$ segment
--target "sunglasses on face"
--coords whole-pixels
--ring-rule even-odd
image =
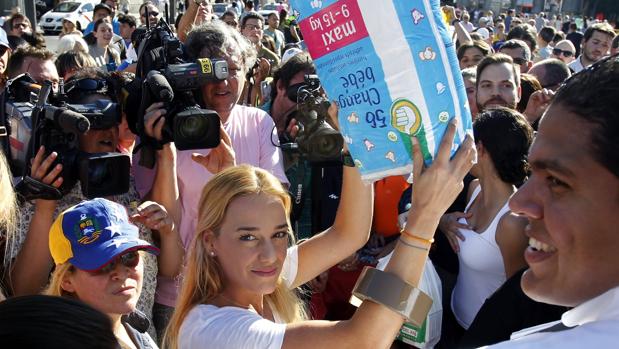
[[[0,46],[0,56],[2,56],[7,52],[8,48],[4,46]]]
[[[18,23],[13,25],[13,29],[17,29],[21,27],[25,28],[24,29],[29,27],[30,25],[26,23]]]
[[[149,13],[149,17],[157,17],[159,14],[159,12],[154,11],[150,11]],[[146,14],[144,13],[140,15],[142,16],[141,17],[145,18],[146,16]]]
[[[523,58],[513,58],[513,62],[518,65],[523,65],[527,64],[527,61]]]
[[[120,264],[125,267],[130,268],[134,268],[138,265],[140,260],[140,256],[138,251],[133,251],[126,253],[119,256],[101,268],[95,271],[91,272],[91,274],[98,275],[102,275],[107,274],[116,269],[116,266]]]
[[[552,52],[554,55],[558,56],[562,55],[565,57],[571,57],[575,54],[574,53],[570,51],[566,51],[556,48],[554,48]]]

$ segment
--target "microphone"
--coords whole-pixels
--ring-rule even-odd
[[[54,121],[59,127],[65,131],[69,132],[80,133],[84,133],[88,131],[90,127],[90,123],[88,119],[81,114],[74,111],[63,108],[56,107],[52,106],[47,106],[45,109],[45,117],[50,120]]]
[[[146,80],[153,96],[159,101],[168,103],[172,101],[174,97],[174,93],[171,86],[165,77],[160,72],[155,70],[151,70],[147,75]]]

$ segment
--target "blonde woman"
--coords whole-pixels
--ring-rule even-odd
[[[342,322],[306,321],[305,313],[293,290],[350,255],[367,240],[371,223],[372,207],[371,186],[364,184],[355,168],[345,166],[342,195],[334,226],[296,247],[292,242],[289,216],[291,204],[289,195],[276,178],[266,171],[246,165],[226,169],[209,181],[203,189],[200,202],[197,234],[192,243],[184,281],[165,339],[166,348],[273,348],[389,348],[402,323],[403,316],[380,304],[367,301],[362,304],[351,320]],[[386,271],[415,286],[419,282],[432,238],[440,217],[462,188],[462,178],[470,168],[474,155],[471,138],[467,139],[452,161],[448,160],[456,125],[451,122],[434,164],[422,174],[422,155],[418,144],[414,140],[414,177],[413,202],[405,229]]]
[[[84,35],[81,31],[76,28],[76,24],[75,19],[69,18],[71,17],[67,17],[62,19],[62,29],[60,34],[59,35],[59,39],[60,39],[67,35],[75,35],[80,37],[80,38]]]
[[[4,299],[4,289],[6,273],[4,268],[8,266],[9,259],[5,249],[8,246],[7,241],[12,238],[15,229],[17,205],[11,178],[12,176],[6,159],[3,151],[0,151],[0,190],[3,194],[0,198],[0,252],[3,257],[2,259],[3,263],[0,267],[0,301]]]
[[[141,251],[158,254],[159,250],[148,242],[140,239],[138,227],[130,223],[125,207],[106,199],[99,198],[83,202],[68,209],[58,216],[50,230],[49,239],[49,249],[56,265],[49,286],[45,293],[49,295],[68,297],[77,299],[108,315],[112,322],[112,328],[121,348],[158,348],[146,331],[148,322],[143,314],[136,312],[136,305],[142,289],[144,266]],[[140,322],[145,322],[146,326],[139,328],[130,318],[139,318]]]

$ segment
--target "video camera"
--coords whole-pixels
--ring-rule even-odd
[[[52,90],[51,82],[47,81],[42,85],[38,85],[27,73],[8,81],[3,101],[4,111],[3,117],[9,134],[9,145],[5,147],[13,175],[20,178],[15,188],[18,194],[27,200],[37,199],[58,200],[72,189],[79,179],[81,185],[82,193],[89,198],[114,195],[126,193],[129,188],[129,176],[130,160],[128,156],[116,153],[87,153],[79,150],[78,136],[85,133],[92,128],[108,128],[118,123],[121,114],[117,104],[107,101],[99,101],[93,104],[71,104],[64,102],[66,96],[51,97],[56,102],[48,104]],[[41,145],[45,146],[46,156],[55,151],[58,155],[50,169],[60,163],[63,167],[60,175],[63,179],[62,185],[58,188],[45,184],[30,177],[30,164]]]
[[[220,119],[218,114],[212,110],[201,108],[197,101],[201,99],[198,92],[201,86],[210,82],[224,80],[228,75],[228,66],[225,60],[204,58],[189,62],[185,57],[182,44],[173,34],[166,22],[162,19],[153,29],[148,28],[140,40],[138,52],[138,63],[135,80],[125,104],[131,130],[140,137],[141,143],[137,150],[141,149],[140,165],[153,168],[155,160],[155,150],[160,149],[164,143],[174,142],[178,150],[213,148],[220,144]],[[146,135],[144,128],[144,115],[147,108],[155,102],[163,102],[166,110],[166,123],[163,130],[163,138],[160,142]],[[131,111],[131,104],[139,105],[139,109]]]
[[[343,147],[343,138],[340,133],[331,126],[326,120],[330,103],[327,98],[323,96],[319,79],[317,75],[305,75],[303,83],[291,86],[286,91],[288,99],[297,101],[297,111],[290,116],[290,118],[295,118],[300,128],[294,143],[287,143],[283,142],[282,147],[285,150],[295,150],[306,156],[310,162],[321,162],[340,161]]]

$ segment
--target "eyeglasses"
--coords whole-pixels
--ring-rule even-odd
[[[149,17],[155,17],[159,16],[159,12],[153,11],[149,11]],[[146,17],[146,15],[147,14],[143,13],[142,12],[141,17]]]
[[[552,52],[555,56],[559,56],[562,55],[565,57],[572,57],[574,54],[574,52],[562,50],[557,48],[554,48],[552,51]]]
[[[140,256],[138,251],[132,251],[123,254],[117,257],[110,262],[99,269],[95,271],[90,272],[91,274],[96,275],[101,275],[108,274],[112,271],[116,269],[116,267],[119,263],[128,268],[134,268],[138,265],[140,260]]]
[[[4,46],[0,46],[0,56],[2,56],[7,52],[8,48],[9,47]]]
[[[262,30],[262,26],[250,24],[246,24],[244,28],[250,30]]]

